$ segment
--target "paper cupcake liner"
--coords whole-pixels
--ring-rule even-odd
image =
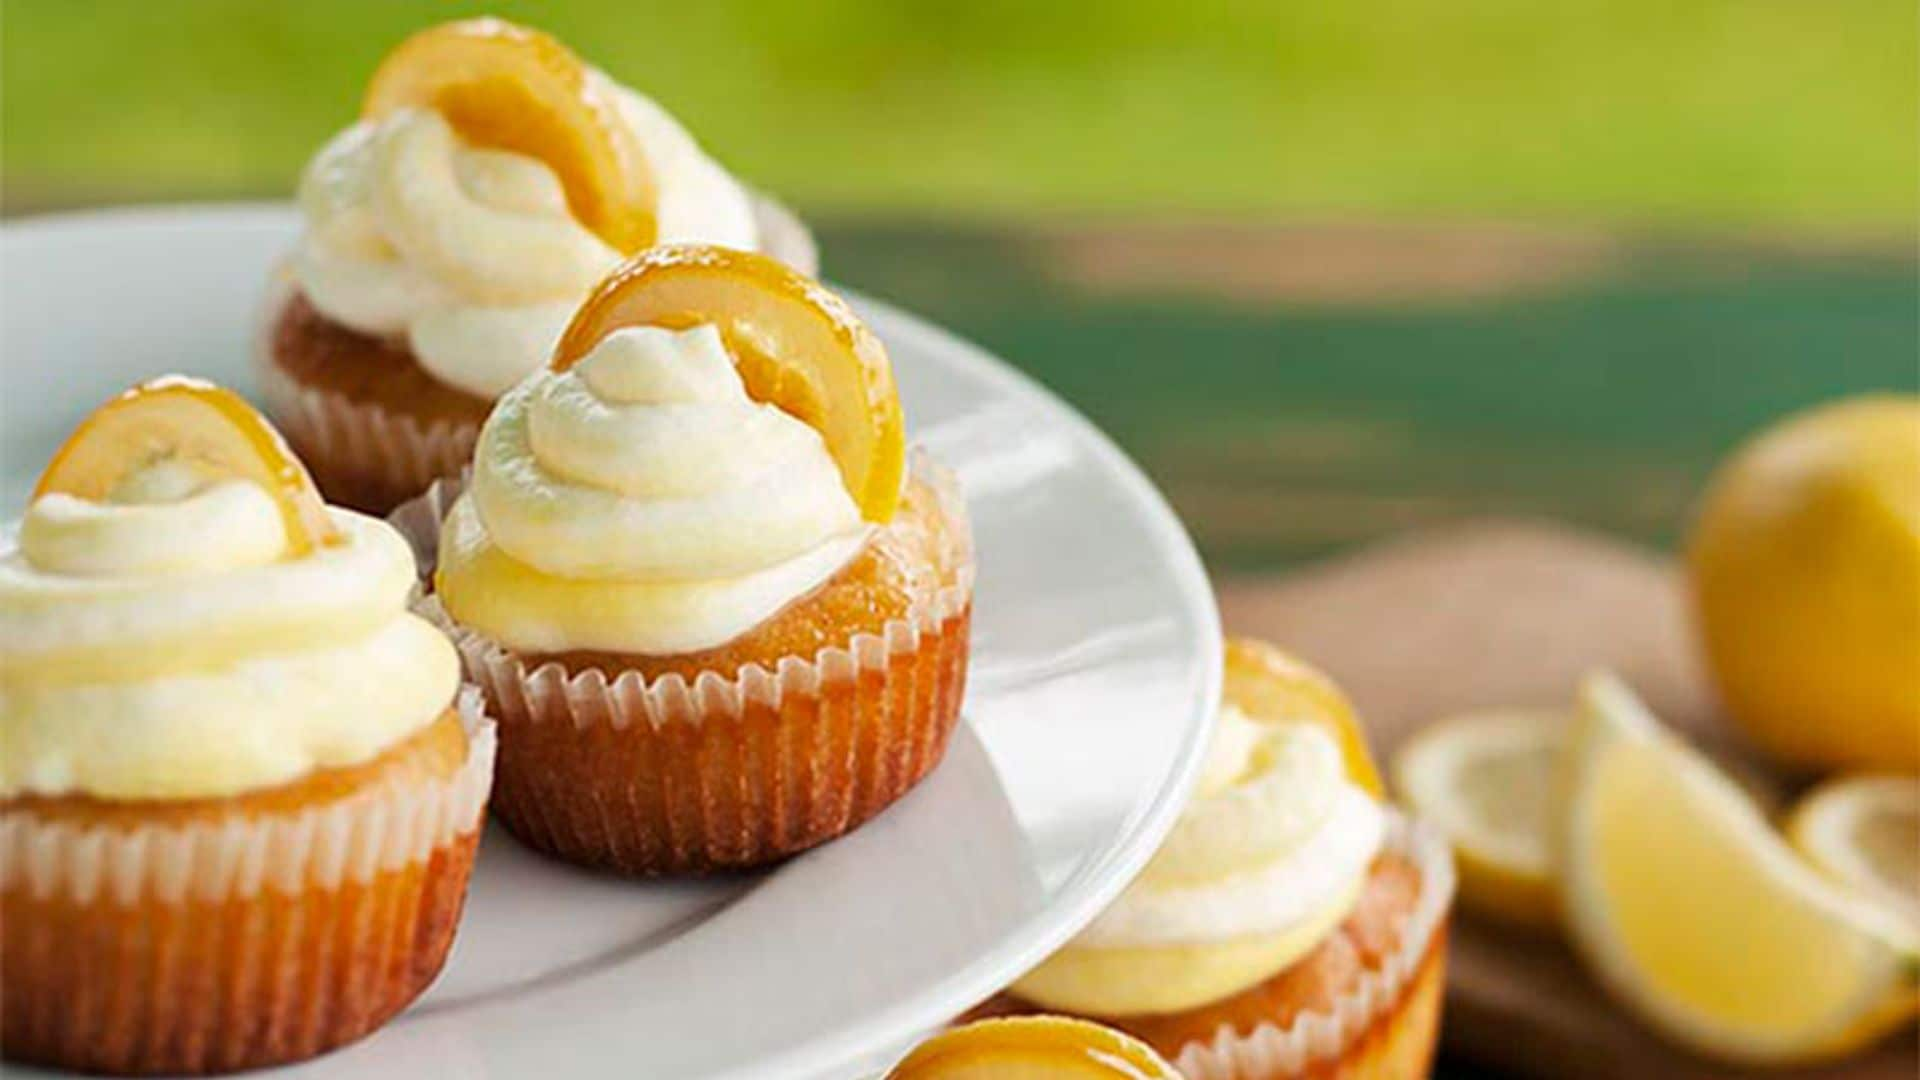
[[[552,660],[530,668],[519,656],[476,631],[457,625],[432,596],[416,607],[449,634],[461,653],[469,678],[484,689],[501,728],[501,757],[492,806],[496,817],[527,844],[569,861],[635,875],[706,872],[759,866],[844,834],[898,799],[938,763],[958,716],[965,686],[974,566],[965,526],[958,528],[955,580],[876,632],[856,634],[847,644],[781,660],[774,669],[750,664],[729,677],[710,670],[691,680],[674,673],[650,680],[631,670],[611,678],[597,669],[573,671]],[[441,482],[388,518],[420,553],[423,572],[430,573],[441,521],[463,487],[457,480]],[[940,512],[964,523],[964,510],[951,474],[917,453],[913,473],[933,488]]]
[[[479,694],[468,687],[458,704],[469,735],[468,759],[452,777],[432,783],[383,784],[327,804],[279,813],[233,813],[223,818],[133,827],[72,825],[17,809],[0,814],[0,905],[5,963],[0,969],[0,1048],[8,1058],[113,1073],[194,1073],[248,1068],[307,1057],[365,1035],[415,998],[437,974],[447,954],[464,898],[495,759],[495,725],[482,714]]]
[[[1210,1042],[1187,1044],[1173,1063],[1188,1080],[1280,1080],[1299,1077],[1410,1080],[1427,1075],[1438,1027],[1446,948],[1446,919],[1455,891],[1455,870],[1445,840],[1429,826],[1393,813],[1390,819],[1386,848],[1411,860],[1419,873],[1420,891],[1392,955],[1379,967],[1366,971],[1329,1010],[1299,1015],[1285,1028],[1270,1023],[1245,1034],[1225,1025]]]

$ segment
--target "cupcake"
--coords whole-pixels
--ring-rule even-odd
[[[321,149],[305,170],[298,197],[306,225],[296,249],[270,285],[256,361],[268,407],[331,500],[379,514],[463,467],[495,398],[547,360],[562,328],[591,288],[625,256],[659,242],[700,241],[765,252],[811,274],[818,268],[811,236],[784,208],[753,194],[704,153],[683,128],[655,103],[597,71],[545,34],[490,18],[439,25],[402,42],[380,65],[368,88],[360,119]]]
[[[272,428],[235,395],[206,384],[172,377],[130,390],[89,417],[49,464],[14,540],[0,549],[0,957],[0,1051],[7,1059],[109,1073],[200,1073],[244,1069],[308,1057],[368,1034],[415,998],[440,971],[460,915],[491,775],[495,736],[474,692],[459,693],[459,659],[444,635],[406,609],[415,569],[407,544],[384,522],[326,506]]]
[[[469,484],[440,485],[392,518],[438,561],[428,610],[444,620],[502,729],[494,813],[526,844],[573,862],[641,876],[757,867],[843,834],[897,799],[938,763],[958,715],[966,673],[973,564],[968,522],[951,474],[925,455],[906,455],[902,415],[885,349],[844,303],[811,279],[763,255],[706,246],[659,246],[629,262],[597,288],[562,336],[551,363],[502,396],[480,435]]]
[[[1347,701],[1325,677],[1266,645],[1243,640],[1229,642],[1225,699],[1193,801],[1138,879],[1068,945],[977,1012],[984,1016],[1053,1011],[1096,1019],[1147,1042],[1191,1080],[1274,1080],[1297,1077],[1416,1078],[1428,1075],[1438,1027],[1454,871],[1438,835],[1383,806],[1381,785]]]

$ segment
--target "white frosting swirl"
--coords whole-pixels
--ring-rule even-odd
[[[21,546],[26,558],[43,571],[81,577],[189,574],[262,565],[278,558],[285,548],[284,523],[276,505],[258,487],[239,481],[202,486],[186,466],[164,463],[137,472],[115,494],[115,503],[98,503],[57,493],[38,499],[22,525]]]
[[[831,576],[863,545],[866,528],[818,431],[779,409],[750,399],[716,327],[703,325],[682,331],[642,326],[615,331],[566,373],[538,371],[502,398],[480,435],[470,493],[455,506],[442,533],[440,596],[455,617],[514,649],[545,652],[590,649],[646,654],[684,652],[725,644]]]
[[[1073,945],[1100,948],[1222,943],[1246,936],[1278,933],[1310,920],[1354,893],[1384,839],[1385,814],[1369,794],[1347,780],[1340,748],[1326,731],[1313,723],[1259,723],[1231,705],[1224,707],[1195,798],[1148,866],[1120,897],[1074,939]]]
[[[544,163],[525,155],[465,146],[441,115],[411,108],[343,130],[315,156],[302,178],[300,200],[308,226],[292,264],[304,295],[328,318],[363,333],[404,338],[420,364],[445,383],[479,397],[495,398],[545,361],[572,314],[594,284],[619,261],[619,255],[572,217],[557,175]],[[658,242],[699,241],[752,251],[760,241],[751,205],[744,189],[704,153],[687,132],[653,102],[595,73],[644,153],[657,190]]]
[[[384,523],[344,511],[331,511],[341,538],[299,558],[288,558],[285,526],[277,505],[263,489],[242,481],[205,483],[180,466],[162,464],[140,471],[104,502],[48,494],[30,506],[14,549],[0,549],[0,797],[79,794],[110,799],[221,797],[292,781],[315,769],[350,765],[369,759],[436,718],[452,699],[459,679],[457,657],[443,635],[405,610],[414,568],[406,543]]]

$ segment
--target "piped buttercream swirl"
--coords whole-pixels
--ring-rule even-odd
[[[299,196],[308,227],[291,262],[295,278],[311,303],[328,318],[363,333],[404,339],[418,362],[442,382],[479,397],[495,398],[545,361],[575,308],[620,256],[571,215],[560,180],[546,164],[530,156],[466,145],[442,116],[427,109],[403,109],[381,119],[356,123],[332,139],[307,166]],[[596,73],[645,155],[657,190],[658,242],[698,241],[749,250],[758,248],[758,230],[747,193],[660,106]]]
[[[248,482],[208,480],[164,462],[137,472],[105,501],[49,493],[29,506],[16,543],[0,544],[0,797],[83,795],[113,800],[223,797],[297,780],[314,769],[351,765],[371,758],[436,718],[449,704],[458,685],[458,659],[444,636],[405,609],[413,575],[412,552],[388,525],[345,511],[332,511],[340,539],[290,558],[283,518],[269,494]]]
[[[643,654],[688,652],[725,644],[832,576],[864,543],[866,528],[818,431],[774,406],[751,400],[716,327],[704,324],[683,331],[633,326],[612,333],[567,372],[539,371],[504,396],[480,434],[470,491],[455,504],[442,531],[438,591],[451,615],[509,647],[532,652],[595,650]]]
[[[1323,729],[1311,723],[1254,721],[1230,704],[1222,712],[1195,797],[1153,859],[1121,897],[1082,931],[1073,945],[1101,948],[1223,943],[1254,935],[1278,934],[1305,922],[1322,921],[1329,905],[1350,902],[1383,841],[1385,817],[1377,802],[1347,778],[1339,746]]]

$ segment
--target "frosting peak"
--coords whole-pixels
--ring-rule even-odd
[[[457,657],[444,637],[405,609],[413,574],[411,551],[384,522],[333,510],[340,540],[290,559],[284,518],[269,494],[245,480],[208,480],[182,465],[163,463],[135,471],[103,502],[50,493],[31,504],[16,546],[0,545],[0,798],[26,794],[124,799],[221,797],[292,781],[315,769],[351,765],[372,757],[432,720],[450,704],[459,680]]]
[[[612,333],[568,371],[539,371],[503,397],[480,435],[470,493],[456,504],[442,533],[440,595],[454,616],[513,648],[535,651],[590,649],[636,653],[684,652],[724,644],[830,577],[864,543],[865,527],[819,432],[774,406],[752,401],[715,326],[701,325],[683,331],[633,326]]]
[[[1074,940],[1077,945],[1108,947],[1223,942],[1250,935],[1278,933],[1351,896],[1354,884],[1365,874],[1384,836],[1384,814],[1366,793],[1346,779],[1340,748],[1323,729],[1308,723],[1260,723],[1230,705],[1223,708],[1200,791],[1136,882]]]
[[[308,227],[293,260],[293,272],[307,297],[326,317],[363,333],[404,338],[418,362],[441,381],[479,397],[495,398],[545,361],[577,306],[621,256],[572,215],[560,180],[545,163],[526,155],[466,145],[441,114],[411,107],[346,128],[318,153],[304,172],[299,194]],[[658,242],[701,241],[750,250],[758,246],[758,231],[746,192],[660,107],[597,74],[646,156],[658,193]]]
[[[76,576],[200,574],[271,563],[286,553],[287,539],[284,519],[273,499],[256,485],[241,481],[209,482],[184,466],[165,461],[131,473],[106,502],[98,503],[55,492],[37,500],[22,524],[19,542],[24,559],[37,571]]]
[[[576,367],[585,383],[600,399],[619,404],[667,404],[737,400],[745,395],[745,389],[715,325],[702,324],[680,333],[653,327],[636,327],[614,333]]]
[[[407,109],[382,120],[371,146],[369,203],[385,237],[405,261],[478,303],[496,307],[532,303],[589,290],[619,255],[570,215],[558,177],[541,162],[518,154],[464,147],[448,122],[432,111]]]

